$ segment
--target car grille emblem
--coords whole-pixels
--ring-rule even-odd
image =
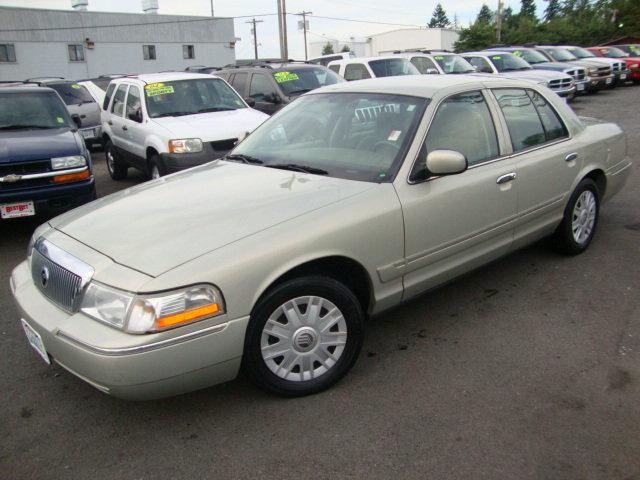
[[[45,266],[44,266],[41,271],[41,284],[43,288],[46,288],[49,280],[50,274],[49,269]]]

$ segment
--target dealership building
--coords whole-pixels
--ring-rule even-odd
[[[72,1],[77,9],[68,11],[7,7],[0,7],[0,81],[22,80],[33,77],[52,76],[74,79],[94,77],[105,74],[157,72],[167,70],[181,70],[193,65],[220,66],[235,62],[235,38],[233,18],[157,15],[157,0],[141,2],[141,13],[107,13],[87,10],[87,0]]]

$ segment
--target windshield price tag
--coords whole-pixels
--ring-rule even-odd
[[[71,84],[71,88],[75,89],[79,89],[82,87],[78,84]]]
[[[286,71],[281,71],[283,72],[275,72],[273,75],[277,83],[282,83],[290,81],[298,80],[299,76],[295,73],[290,72]]]
[[[494,60],[499,60],[503,58],[500,56],[492,56],[491,58]]]
[[[57,123],[62,124],[64,123],[64,121],[63,117],[56,117],[56,119]]]
[[[443,56],[440,55],[433,57],[437,60],[443,60],[444,58]]]
[[[169,94],[174,94],[174,86],[166,86],[162,83],[153,83],[145,86],[145,92],[148,97]]]

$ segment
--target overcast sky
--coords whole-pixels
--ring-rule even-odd
[[[438,0],[404,0],[398,3],[387,0],[287,0],[287,12],[312,11],[315,15],[411,25],[425,25],[430,18]],[[346,40],[353,36],[357,38],[371,34],[403,27],[391,25],[380,25],[310,18],[309,42],[326,38]],[[213,0],[215,16],[239,16],[277,13],[277,0]],[[277,18],[266,16],[258,26],[259,56],[264,57],[279,57]],[[160,14],[201,15],[210,15],[210,0],[159,0]],[[482,0],[443,0],[443,5],[451,22],[456,14],[461,25],[465,25],[474,19],[483,2]],[[89,0],[89,11],[141,12],[141,0]],[[236,58],[253,58],[253,41],[247,19],[236,19],[235,24],[236,36],[241,38],[236,47]],[[61,9],[70,9],[71,0],[0,0],[0,6],[12,6]],[[304,46],[302,33],[297,31],[297,21],[289,15],[288,20],[288,32],[290,57],[304,58]],[[512,6],[517,13],[521,0],[504,0],[505,6]],[[542,14],[546,1],[537,0],[538,14]],[[497,0],[489,0],[488,4],[494,9],[497,4]]]

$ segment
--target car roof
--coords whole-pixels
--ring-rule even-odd
[[[57,95],[53,89],[47,87],[31,84],[12,85],[4,87],[0,82],[0,93],[14,93],[37,92],[49,92],[53,93]]]
[[[117,82],[131,80],[138,80],[146,84],[167,81],[174,81],[203,78],[213,78],[210,74],[187,72],[163,72],[161,73],[154,73],[134,75],[132,76],[119,77],[112,80],[113,82]]]
[[[497,75],[489,75],[485,76],[474,74],[466,75],[413,75],[382,77],[356,81],[338,83],[320,88],[306,94],[343,92],[378,93],[417,96],[418,97],[431,98],[440,90],[456,87],[475,86],[480,89],[489,84],[497,86],[505,84],[512,86],[516,84],[531,87],[531,82],[503,78]]]
[[[230,65],[218,68],[219,71],[233,71],[253,69],[268,70],[273,70],[275,71],[287,68],[326,68],[322,65],[314,64],[313,63],[295,62],[285,62],[287,61],[279,62],[272,61],[266,62],[259,62],[259,61],[253,64],[248,64]]]

